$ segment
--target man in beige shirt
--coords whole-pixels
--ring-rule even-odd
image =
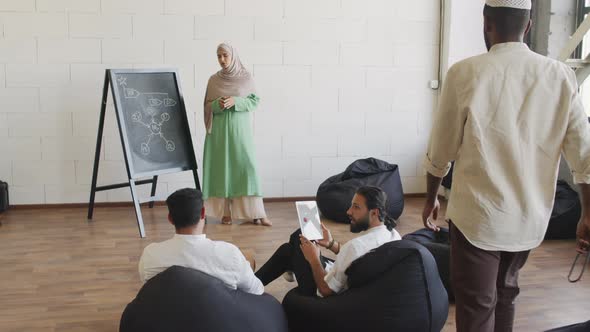
[[[538,246],[543,239],[553,206],[558,166],[562,152],[570,166],[576,183],[580,183],[584,210],[578,229],[577,250],[586,253],[590,239],[590,139],[590,127],[579,96],[575,73],[564,64],[531,52],[523,41],[530,28],[531,0],[487,0],[484,10],[484,36],[489,52],[457,63],[448,72],[432,131],[426,159],[428,195],[423,214],[425,227],[435,230],[439,206],[436,195],[442,179],[448,172],[451,161],[455,161],[454,180],[446,215],[451,221],[451,272],[456,301],[456,322],[458,331],[512,331],[514,317],[514,302],[518,294],[518,272],[526,262],[530,250]]]

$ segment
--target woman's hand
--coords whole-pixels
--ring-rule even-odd
[[[229,96],[225,97],[222,97],[219,102],[221,108],[225,110],[226,109],[228,109],[234,106],[235,105],[235,101],[233,97]]]

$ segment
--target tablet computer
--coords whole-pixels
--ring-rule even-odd
[[[296,207],[300,226],[303,236],[310,240],[314,240],[323,239],[323,234],[317,205],[315,201],[296,201]]]

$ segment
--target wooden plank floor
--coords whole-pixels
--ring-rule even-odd
[[[94,222],[86,222],[86,209],[78,208],[58,209],[12,210],[2,216],[0,230],[0,331],[117,331],[120,316],[126,304],[131,301],[141,286],[138,278],[137,263],[143,248],[151,242],[164,240],[172,236],[174,230],[166,221],[166,207],[143,210],[148,238],[139,239],[132,208],[96,208]],[[517,308],[516,331],[542,331],[547,329],[590,319],[590,273],[578,284],[569,284],[566,277],[574,255],[574,241],[548,241],[533,252],[521,275],[522,289]],[[297,226],[294,203],[268,203],[267,210],[274,223],[272,228],[247,224],[230,226],[210,224],[205,227],[209,237],[216,240],[230,241],[240,247],[253,249],[260,267]],[[402,235],[422,227],[420,219],[422,199],[407,198],[405,211],[398,229]],[[265,289],[280,301],[293,284],[279,279]],[[352,236],[347,225],[326,222],[338,240],[349,240]],[[454,331],[454,310],[452,306],[444,331]]]

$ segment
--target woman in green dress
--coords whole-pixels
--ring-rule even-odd
[[[217,47],[217,56],[221,69],[209,78],[204,104],[204,119],[207,132],[205,140],[203,163],[203,192],[206,215],[221,218],[223,224],[231,224],[233,219],[246,219],[267,226],[272,225],[265,212],[256,166],[254,145],[250,113],[255,110],[259,102],[252,77],[248,70],[243,66],[235,49],[224,42]]]

